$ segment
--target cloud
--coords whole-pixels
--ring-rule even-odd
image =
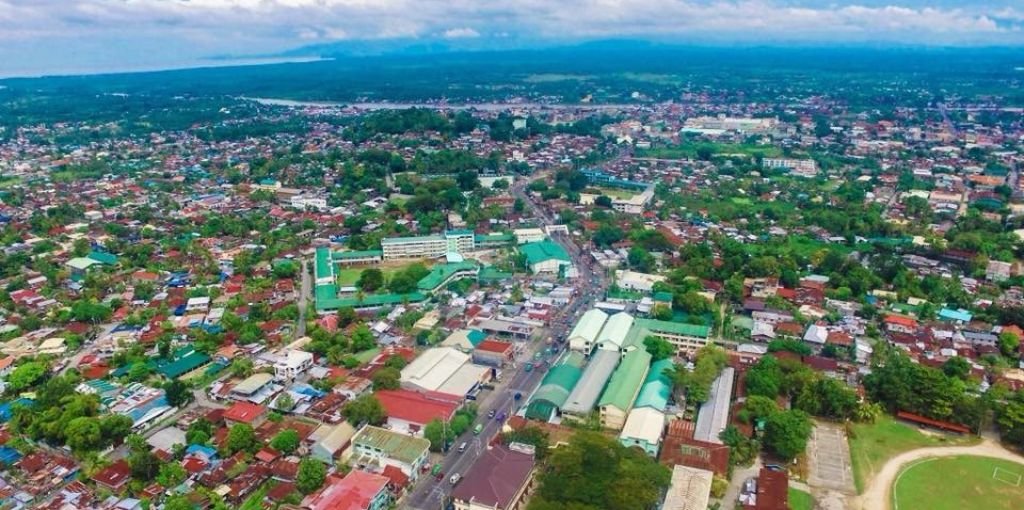
[[[611,37],[655,38],[693,42],[886,42],[952,45],[997,44],[1024,45],[1024,19],[1017,0],[753,0],[496,0],[488,2],[471,0],[0,0],[0,74],[8,74],[11,68],[27,65],[43,66],[63,62],[86,62],[90,59],[161,62],[194,59],[213,54],[253,54],[278,52],[306,44],[338,40],[404,38],[566,40]]]
[[[473,29],[466,27],[456,28],[449,29],[443,32],[442,37],[446,39],[475,38],[480,37],[480,33]]]

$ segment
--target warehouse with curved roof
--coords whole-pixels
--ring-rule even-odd
[[[554,412],[560,409],[565,403],[583,374],[582,368],[585,363],[585,357],[579,352],[570,352],[560,363],[550,369],[542,381],[540,386],[530,401],[525,414],[526,418],[544,421],[550,420]]]

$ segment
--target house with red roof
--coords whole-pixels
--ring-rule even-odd
[[[892,332],[911,334],[915,332],[918,328],[918,324],[916,320],[910,317],[891,314],[884,317],[883,321],[887,331]]]
[[[243,401],[237,401],[223,412],[223,418],[228,426],[244,423],[255,427],[263,423],[267,415],[267,408],[263,406]]]
[[[333,479],[319,492],[306,498],[302,506],[314,510],[382,510],[388,507],[390,500],[390,494],[388,487],[390,479],[384,476],[358,470],[354,470],[341,479]]]
[[[101,470],[92,477],[96,484],[106,488],[111,491],[116,493],[121,491],[131,479],[131,469],[127,461],[123,459],[108,466]]]
[[[388,427],[395,431],[411,433],[419,435],[426,424],[435,419],[445,421],[452,420],[456,411],[462,406],[462,400],[455,396],[434,392],[419,392],[410,390],[401,389],[379,391],[374,394],[386,412]]]

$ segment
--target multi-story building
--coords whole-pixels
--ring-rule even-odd
[[[353,467],[372,470],[382,470],[388,466],[393,466],[414,481],[426,463],[429,453],[430,441],[423,438],[391,431],[383,428],[366,425],[352,438],[350,448],[345,452],[344,457]]]
[[[383,260],[430,258],[438,258],[450,253],[464,254],[475,250],[475,236],[471,231],[463,230],[447,231],[444,235],[437,235],[410,237],[389,238],[382,240]]]

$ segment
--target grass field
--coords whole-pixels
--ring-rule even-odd
[[[614,199],[628,199],[632,197],[637,194],[637,193],[626,190],[607,187],[599,187],[594,189],[599,193]]]
[[[865,485],[889,459],[903,452],[923,447],[960,445],[976,443],[978,439],[973,436],[965,437],[935,433],[925,434],[913,426],[885,415],[873,424],[852,424],[849,439],[851,458],[857,491],[862,492]]]
[[[715,156],[736,156],[753,158],[758,156],[765,157],[782,157],[782,149],[773,146],[741,143],[737,144],[706,142],[686,140],[676,146],[637,150],[635,157],[663,159],[697,159],[702,151]]]
[[[381,270],[385,276],[385,281],[389,281],[394,274],[408,267],[411,263],[403,262],[399,264],[392,262],[371,266],[340,267],[336,270],[337,284],[341,287],[355,285],[358,281],[362,272],[366,269],[371,267],[375,267]],[[432,265],[432,263],[424,260],[423,265],[429,269]]]
[[[892,497],[894,510],[924,509],[935,510],[956,510],[972,508],[991,510],[1007,510],[1024,508],[1024,465],[998,459],[973,456],[949,457],[925,459],[906,467],[895,480]]]
[[[813,497],[809,493],[792,488],[788,488],[788,496],[789,508],[792,510],[812,510],[814,506]]]

